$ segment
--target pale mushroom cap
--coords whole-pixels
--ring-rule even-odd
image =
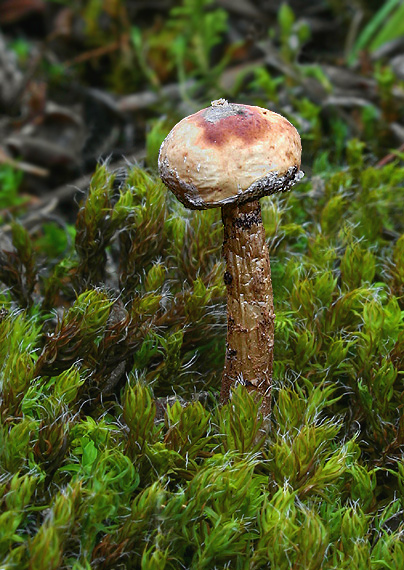
[[[158,163],[160,175],[163,181],[186,207],[200,209],[220,206],[231,203],[241,203],[280,191],[286,191],[304,175],[300,172],[301,154],[301,142],[299,134],[293,125],[281,115],[259,107],[229,103],[220,99],[211,106],[183,119],[174,127],[161,145]]]

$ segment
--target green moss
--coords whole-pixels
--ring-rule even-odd
[[[218,211],[187,212],[171,198],[158,180],[140,168],[133,168],[117,191],[106,166],[99,167],[77,218],[75,249],[64,260],[50,260],[37,276],[47,251],[20,226],[13,226],[14,251],[2,253],[1,278],[4,285],[0,329],[0,565],[8,569],[222,568],[326,569],[403,567],[404,560],[401,515],[404,496],[404,465],[402,459],[404,386],[403,250],[404,222],[402,214],[404,168],[398,163],[377,169],[368,165],[357,140],[349,146],[349,163],[344,170],[323,170],[285,196],[263,200],[263,217],[270,247],[275,298],[276,326],[273,408],[269,435],[265,436],[256,401],[240,386],[228,405],[218,408],[217,397],[224,357],[225,297],[221,251],[222,231]]]

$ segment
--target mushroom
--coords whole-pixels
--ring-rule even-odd
[[[225,403],[229,398],[232,387],[238,382],[262,397],[261,410],[266,417],[270,411],[270,395],[272,379],[274,336],[274,309],[269,257],[259,199],[277,192],[285,192],[303,177],[300,167],[301,159],[301,143],[299,134],[293,125],[281,115],[256,106],[229,103],[223,99],[212,102],[211,106],[181,120],[171,131],[161,145],[158,162],[160,175],[164,183],[187,208],[196,209],[221,207],[224,232],[223,254],[226,262],[224,280],[227,287],[227,334],[226,353],[221,392],[221,402]]]

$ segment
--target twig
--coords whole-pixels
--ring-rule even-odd
[[[375,166],[377,168],[381,168],[390,162],[397,158],[397,153],[404,152],[404,143],[393,152],[389,153],[377,162]]]
[[[70,60],[64,62],[64,66],[69,67],[79,63],[82,63],[89,60],[98,58],[109,53],[111,53],[117,50],[121,47],[127,36],[124,36],[118,40],[104,46],[99,47],[86,52],[80,54],[74,58]]]
[[[45,177],[49,176],[49,170],[40,167],[23,161],[19,161],[15,160],[11,157],[0,147],[0,164],[8,164],[17,170],[19,170],[41,177]]]

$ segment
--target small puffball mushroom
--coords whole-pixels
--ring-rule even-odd
[[[158,163],[160,176],[165,184],[186,207],[193,209],[221,207],[224,230],[223,254],[226,261],[225,281],[227,288],[227,316],[228,320],[226,354],[220,401],[227,402],[232,387],[238,382],[263,396],[262,411],[266,416],[270,411],[270,394],[272,378],[274,335],[274,311],[269,256],[261,214],[259,198],[278,192],[284,192],[303,177],[300,167],[301,159],[301,143],[299,134],[293,125],[280,115],[260,107],[230,103],[222,99],[212,102],[211,106],[181,120],[171,131],[161,145]]]

